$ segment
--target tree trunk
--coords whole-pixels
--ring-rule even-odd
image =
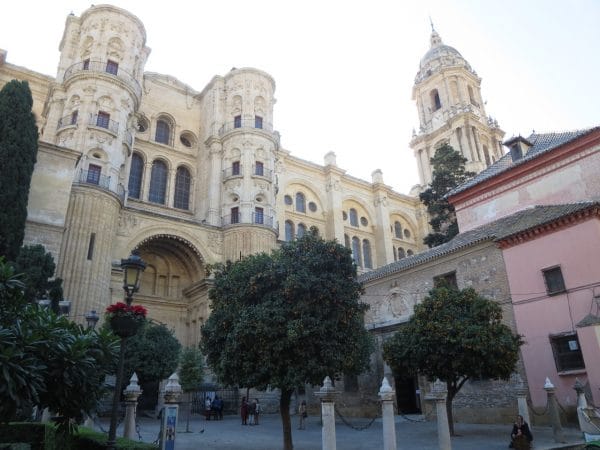
[[[293,450],[290,413],[290,405],[292,390],[287,390],[281,389],[280,406],[280,412],[282,420],[283,434],[283,450]]]
[[[447,390],[446,409],[448,421],[449,431],[451,436],[456,436],[454,430],[454,424],[452,408],[452,403],[456,393],[455,387],[449,382],[447,382]]]

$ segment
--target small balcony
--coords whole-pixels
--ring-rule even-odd
[[[274,224],[275,222],[273,216],[267,216],[261,213],[252,212],[248,218],[246,215],[240,213],[227,215],[222,217],[222,226],[241,225],[256,225],[263,226],[269,228],[274,228]]]
[[[103,128],[117,136],[119,128],[119,123],[115,121],[110,119],[107,115],[99,114],[91,114],[90,116],[89,125],[94,127]]]
[[[219,136],[222,136],[232,131],[245,129],[246,130],[251,129],[261,131],[266,133],[270,135],[273,133],[273,126],[269,123],[262,120],[258,121],[254,118],[250,119],[235,119],[231,121],[224,124],[219,130]]]
[[[68,127],[73,127],[77,126],[78,118],[77,114],[72,113],[59,119],[57,127],[57,131]]]
[[[110,176],[103,175],[99,172],[95,170],[85,170],[81,169],[75,182],[82,184],[91,185],[96,186],[104,190],[112,192],[116,194],[123,202],[124,200],[125,192],[123,186],[119,184],[116,189],[112,189],[110,185],[111,180]]]
[[[73,77],[80,74],[91,73],[107,75],[119,79],[132,89],[138,100],[141,96],[141,85],[132,75],[119,68],[117,64],[107,61],[94,61],[86,60],[72,65],[65,71],[64,78],[64,82],[66,82]]]
[[[267,181],[272,181],[272,175],[273,171],[270,169],[265,169],[264,167],[255,165],[253,167],[252,176],[256,177],[260,177],[269,180]]]
[[[238,166],[234,166],[224,169],[223,172],[223,178],[224,180],[235,177],[242,177],[243,175],[243,170],[242,172],[243,166],[241,165],[236,165]]]

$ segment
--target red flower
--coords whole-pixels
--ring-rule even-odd
[[[137,319],[145,319],[147,312],[146,308],[140,305],[129,306],[122,302],[118,302],[110,305],[106,308],[106,313],[108,318],[116,316],[130,316]]]

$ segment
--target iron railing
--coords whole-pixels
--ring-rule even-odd
[[[78,117],[77,114],[70,114],[68,115],[63,117],[59,119],[57,127],[57,131],[68,126],[76,126],[78,121]]]
[[[270,228],[274,228],[274,216],[268,216],[263,213],[252,212],[249,218],[242,213],[226,215],[222,217],[222,226],[225,226],[241,224],[251,224],[263,226]]]
[[[272,170],[270,169],[266,169],[263,167],[254,165],[253,168],[253,176],[259,176],[267,179],[272,182]]]
[[[110,190],[110,176],[103,175],[99,172],[95,171],[85,170],[81,169],[77,180],[79,183],[95,185],[105,189]]]
[[[224,179],[230,178],[231,177],[235,177],[242,176],[243,172],[242,171],[242,166],[240,163],[240,165],[227,168],[223,170],[223,175]]]
[[[269,133],[273,133],[273,125],[263,120],[262,122],[257,122],[255,118],[250,119],[240,119],[231,121],[226,123],[220,128],[219,133],[220,136],[237,129],[255,129],[264,131]]]
[[[89,124],[93,126],[106,129],[115,134],[118,134],[119,127],[119,123],[102,115],[96,114],[91,114]]]
[[[65,82],[74,76],[81,73],[86,72],[100,73],[115,77],[121,80],[126,84],[131,87],[137,97],[139,98],[142,92],[140,83],[129,73],[120,68],[110,64],[106,61],[94,61],[86,60],[72,65],[66,69],[64,76],[64,82]]]

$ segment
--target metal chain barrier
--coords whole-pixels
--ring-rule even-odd
[[[543,416],[547,413],[549,409],[549,406],[548,401],[543,412],[541,413],[536,412],[534,408],[529,399],[527,399],[527,404],[530,410],[531,411],[532,411],[534,415],[539,416]]]
[[[369,428],[374,422],[378,417],[378,416],[373,417],[368,424],[367,424],[363,426],[355,426],[348,421],[341,413],[338,409],[339,408],[335,408],[335,412],[339,417],[345,425],[357,431],[362,431]]]
[[[419,419],[414,419],[409,417],[400,411],[398,413],[399,417],[400,416],[405,420],[409,422],[412,422],[419,423],[428,421],[428,417],[424,414],[422,414],[423,417]]]

